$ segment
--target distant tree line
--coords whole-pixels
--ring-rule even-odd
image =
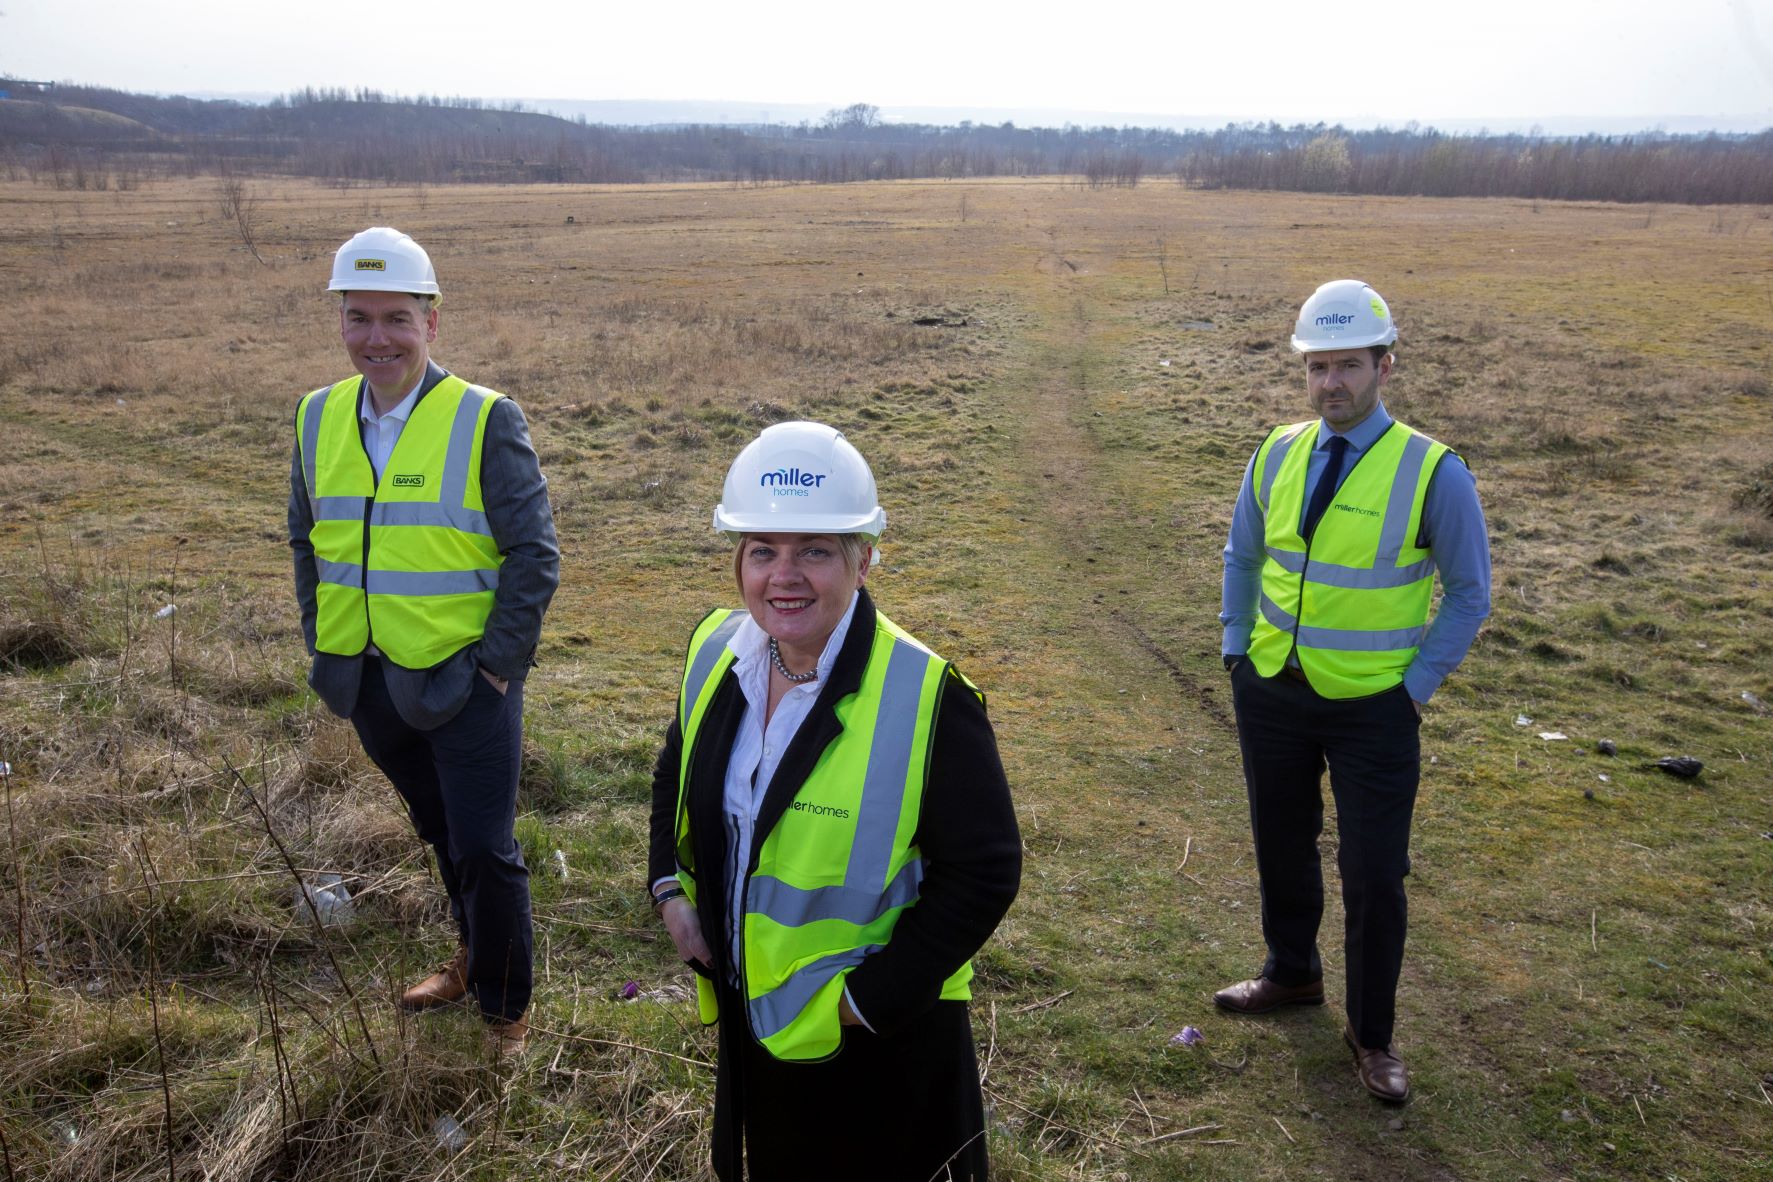
[[[1232,124],[1210,132],[1101,127],[1023,128],[1010,123],[943,126],[883,122],[876,107],[859,103],[797,125],[608,126],[465,98],[392,96],[372,89],[303,89],[262,105],[137,95],[108,89],[64,85],[0,102],[0,175],[69,187],[133,184],[153,175],[271,173],[325,178],[341,184],[483,182],[623,183],[701,179],[756,184],[1066,175],[1093,186],[1131,186],[1159,179],[1198,187],[1386,195],[1484,196],[1636,202],[1773,203],[1773,129],[1753,135],[1669,135],[1651,132],[1632,136],[1452,135],[1416,126],[1358,131],[1318,125]]]

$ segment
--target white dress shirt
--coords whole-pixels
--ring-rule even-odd
[[[420,380],[399,403],[385,414],[378,416],[374,409],[373,397],[367,396],[361,399],[360,418],[363,444],[378,482],[381,478],[393,450],[416,404],[423,379],[422,374]]]

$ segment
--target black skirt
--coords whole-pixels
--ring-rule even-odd
[[[981,1092],[967,1003],[942,1000],[903,1030],[887,1038],[858,1027],[846,1028],[843,1048],[831,1059],[814,1064],[777,1061],[750,1037],[738,993],[722,988],[712,1163],[722,1182],[825,1182],[836,1177],[851,1182],[986,1182],[988,1165]]]

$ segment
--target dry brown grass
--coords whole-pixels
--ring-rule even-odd
[[[884,607],[986,686],[1021,810],[1028,855],[1023,898],[980,962],[979,1027],[1000,1170],[1008,1179],[1610,1176],[1626,1158],[1659,1175],[1726,1178],[1767,1163],[1760,1026],[1769,993],[1765,718],[1741,694],[1767,702],[1773,536],[1754,494],[1772,421],[1768,211],[1734,210],[1731,235],[1715,233],[1716,210],[1119,190],[1056,184],[358,190],[260,181],[263,267],[242,249],[204,182],[81,195],[0,184],[0,272],[13,296],[0,356],[0,742],[15,821],[0,876],[0,1128],[21,1177],[164,1177],[164,1070],[181,1177],[699,1177],[707,1133],[712,1045],[684,1006],[617,1000],[624,980],[662,989],[678,979],[637,896],[648,772],[688,624],[729,595],[726,548],[706,528],[725,462],[763,424],[801,414],[839,423],[872,460],[892,522],[875,585]],[[1216,656],[1217,559],[1238,471],[1266,425],[1304,415],[1284,336],[1298,298],[1331,274],[1360,274],[1388,295],[1404,324],[1393,410],[1463,450],[1478,473],[1496,544],[1498,609],[1483,643],[1431,710],[1401,1038],[1423,1093],[1398,1127],[1354,1092],[1333,1019],[1239,1023],[1210,1015],[1206,994],[1259,962],[1246,822]],[[349,730],[307,696],[282,534],[291,415],[298,394],[344,374],[324,280],[327,253],[352,230],[382,222],[408,229],[434,252],[446,291],[439,359],[523,404],[551,483],[565,563],[530,692],[520,838],[536,876],[539,1050],[515,1070],[486,1063],[465,1014],[403,1024],[386,1000],[449,939],[422,851]],[[303,873],[340,873],[360,902],[356,924],[314,931],[249,791]],[[1627,753],[1607,765],[1512,726],[1516,712]],[[1636,764],[1679,747],[1708,761],[1700,785],[1679,786]],[[1165,1045],[1184,1021],[1202,1026],[1227,1069]],[[452,1157],[431,1130],[447,1114],[470,1138]],[[1212,1123],[1211,1145],[1150,1137]],[[372,1059],[345,987],[364,1001]]]

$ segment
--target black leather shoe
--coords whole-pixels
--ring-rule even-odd
[[[1258,977],[1236,983],[1215,993],[1213,1002],[1221,1008],[1243,1014],[1259,1014],[1266,1013],[1287,1005],[1323,1005],[1325,999],[1322,980],[1298,986],[1284,986],[1264,977]]]
[[[1410,1089],[1407,1070],[1401,1059],[1396,1056],[1394,1045],[1380,1049],[1369,1049],[1359,1046],[1351,1029],[1345,1026],[1344,1039],[1354,1053],[1359,1081],[1370,1093],[1384,1101],[1400,1104],[1408,1100]]]

